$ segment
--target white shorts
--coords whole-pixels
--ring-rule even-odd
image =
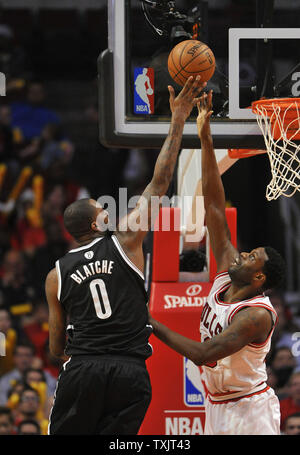
[[[205,428],[204,433],[206,435],[280,435],[280,409],[279,400],[272,389],[268,389],[265,393],[255,394],[249,397],[234,401],[223,403],[212,403],[207,399],[206,406]]]

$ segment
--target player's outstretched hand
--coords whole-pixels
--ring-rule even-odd
[[[199,76],[196,77],[190,76],[187,80],[183,88],[175,98],[175,91],[172,86],[168,86],[170,97],[170,107],[173,117],[179,118],[184,121],[190,116],[192,110],[197,104],[200,100],[199,96],[208,83],[204,82],[201,82],[201,77]]]
[[[204,93],[200,98],[197,103],[198,110],[197,123],[197,127],[199,138],[202,134],[210,132],[209,125],[209,120],[213,112],[212,109],[212,90],[210,90],[208,94]]]

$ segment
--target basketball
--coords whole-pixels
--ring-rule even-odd
[[[201,75],[201,81],[206,82],[213,76],[215,69],[215,58],[211,49],[203,42],[196,40],[185,40],[176,45],[169,54],[168,61],[168,70],[170,75],[175,82],[181,86],[183,86],[188,78],[192,76],[196,77],[197,75]]]

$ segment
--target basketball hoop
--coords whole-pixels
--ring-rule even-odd
[[[252,103],[252,110],[255,114],[260,129],[264,137],[266,148],[269,158],[272,178],[267,187],[266,194],[267,201],[274,200],[283,195],[287,197],[293,196],[296,191],[300,191],[300,114],[300,98],[279,98],[277,99],[262,99]]]
[[[254,156],[266,153],[268,152],[264,149],[265,150],[257,149],[228,149],[228,154],[229,158],[234,159],[248,158]]]

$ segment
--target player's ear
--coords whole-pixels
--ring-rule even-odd
[[[99,231],[99,229],[96,221],[93,221],[91,224],[91,229],[94,231]]]
[[[261,271],[255,273],[253,279],[255,286],[255,287],[259,288],[260,287],[265,283],[266,279],[266,275]]]

